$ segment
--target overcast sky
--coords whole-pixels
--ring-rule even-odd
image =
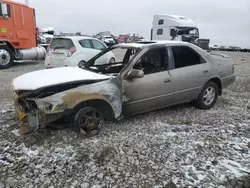
[[[69,0],[29,0],[29,5],[36,9],[38,27],[48,27],[53,26],[57,32],[61,31],[68,32],[75,32],[79,31],[88,34],[95,34],[99,32],[108,30],[115,34],[132,33],[137,33],[149,39],[154,14],[172,14],[186,16],[194,19],[198,26],[201,38],[210,38],[211,44],[228,45],[238,45],[244,47],[250,47],[250,0]],[[17,0],[24,3],[26,0]]]

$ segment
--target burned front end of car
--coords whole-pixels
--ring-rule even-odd
[[[58,105],[58,101],[54,101],[54,102],[49,100],[50,96],[54,95],[61,92],[65,90],[71,89],[73,87],[77,87],[77,85],[72,84],[68,85],[64,85],[63,87],[57,86],[50,87],[36,90],[22,90],[16,91],[16,96],[14,101],[16,118],[21,121],[20,135],[37,130],[38,128],[47,126],[51,122],[55,121],[64,115],[64,109],[62,106]]]
[[[103,111],[103,115],[112,118],[110,117],[116,118],[120,116],[122,108],[121,89],[120,82],[117,82],[118,78],[114,78],[109,80],[99,80],[85,81],[73,83],[65,83],[63,84],[40,89],[27,91],[28,90],[23,90],[15,91],[17,96],[15,100],[15,108],[16,116],[22,123],[18,133],[23,134],[32,132],[40,128],[42,128],[59,119],[62,117],[69,117],[73,115],[76,107],[84,103],[92,102],[91,104]],[[109,106],[110,111],[108,112],[104,102]]]

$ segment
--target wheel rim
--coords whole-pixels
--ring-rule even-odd
[[[209,105],[212,104],[215,98],[215,89],[212,87],[208,87],[205,91],[203,95],[203,101],[205,105]]]
[[[91,107],[85,109],[85,110],[82,114],[79,120],[79,126],[80,130],[86,131],[90,131],[94,129],[98,128],[98,126],[102,120],[102,117],[100,113],[93,108],[89,108]]]
[[[8,53],[9,52],[3,49],[1,49],[0,52],[0,64],[3,65],[7,65],[10,61],[11,57],[10,59],[10,54]]]

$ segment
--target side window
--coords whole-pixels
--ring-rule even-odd
[[[200,55],[192,49],[190,47],[184,46],[173,46],[172,49],[173,54],[175,63],[175,68],[180,68],[200,64],[202,63],[202,59]]]
[[[91,40],[85,40],[87,39],[79,41],[79,44],[84,48],[92,48],[90,41]]]
[[[134,67],[134,69],[138,69],[143,70],[145,75],[159,72],[164,71],[168,69],[168,57],[167,48],[161,47],[163,48],[158,48],[147,51],[139,60]]]
[[[158,29],[157,31],[157,35],[162,35],[163,33],[163,29]]]
[[[158,25],[163,25],[164,24],[164,20],[162,19],[158,21]]]
[[[92,41],[94,48],[95,49],[102,50],[106,48],[102,43],[96,40],[92,40]]]
[[[10,6],[11,5],[7,4],[7,10],[9,19],[11,16],[11,12],[10,14],[11,10],[10,12]],[[0,16],[3,16],[2,10],[0,6]]]

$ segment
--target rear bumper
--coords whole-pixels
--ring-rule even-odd
[[[56,62],[54,62],[52,58],[50,58],[46,57],[45,62],[45,67],[48,68],[64,67],[68,67],[69,65],[69,67],[73,66],[77,66],[79,64],[75,64],[72,62],[75,62],[74,59],[69,58],[61,60],[61,62],[60,63]]]
[[[229,86],[234,83],[235,79],[236,79],[236,75],[234,74],[229,76],[228,76],[222,79],[222,88],[225,88]]]

